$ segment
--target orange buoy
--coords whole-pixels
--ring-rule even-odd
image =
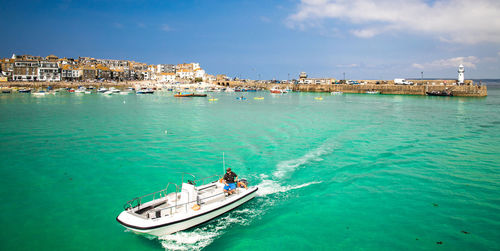
[[[198,211],[200,209],[200,205],[196,204],[191,208],[195,211]]]

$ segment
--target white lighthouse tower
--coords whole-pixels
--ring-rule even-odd
[[[460,64],[458,68],[458,84],[460,85],[464,84],[464,70],[465,72],[463,64]]]

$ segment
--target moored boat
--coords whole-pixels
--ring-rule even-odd
[[[140,89],[142,90],[138,90],[137,89],[136,94],[154,94],[154,90],[150,89]]]
[[[425,93],[429,96],[453,96],[452,92],[447,90],[442,90],[444,91],[433,91],[427,92]]]
[[[372,91],[367,91],[364,93],[369,94],[380,94],[380,91],[370,90]]]
[[[189,93],[179,92],[175,94],[174,93],[174,97],[193,97],[194,95],[194,93]]]
[[[39,96],[43,96],[47,94],[45,91],[40,91],[32,93],[32,95]]]
[[[18,92],[21,93],[31,93],[31,89],[19,89]]]
[[[344,93],[341,91],[335,91],[330,93],[332,95],[340,95]]]
[[[156,236],[160,236],[170,234],[191,228],[213,219],[239,206],[255,197],[258,189],[256,186],[244,188],[238,186],[235,192],[227,196],[223,190],[224,184],[219,179],[220,177],[216,175],[196,180],[192,174],[193,180],[184,181],[184,176],[181,186],[169,182],[165,189],[130,200],[124,206],[124,211],[120,213],[116,219],[119,223],[128,229],[136,233],[147,234]],[[239,182],[247,182],[243,178]],[[169,193],[169,188],[173,191]]]
[[[274,87],[270,89],[270,93],[275,94],[281,94],[285,93],[283,90],[276,87]]]

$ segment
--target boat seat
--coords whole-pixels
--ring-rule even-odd
[[[164,202],[160,202],[146,207],[140,209],[135,212],[135,213],[140,214],[141,214],[147,211],[155,208],[166,203],[166,201],[162,201]]]

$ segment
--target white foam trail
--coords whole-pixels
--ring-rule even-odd
[[[305,183],[300,185],[290,186],[283,186],[276,182],[271,180],[264,180],[258,185],[259,189],[257,192],[257,196],[264,196],[276,193],[281,193],[286,192],[292,190],[298,189],[312,185],[322,183],[321,181],[317,181]]]
[[[254,209],[244,209],[240,210],[236,210],[231,212],[224,217],[215,219],[213,223],[208,224],[202,227],[199,227],[192,231],[183,231],[172,234],[159,237],[164,248],[168,250],[199,250],[211,244],[216,239],[223,234],[227,228],[233,225],[249,225],[252,220],[262,214],[262,210]]]
[[[326,142],[319,147],[313,150],[308,152],[303,156],[299,158],[280,162],[277,166],[277,170],[273,172],[273,176],[278,179],[286,178],[292,174],[295,170],[304,165],[311,162],[316,162],[324,160],[320,157],[322,156],[331,153],[334,147]]]

